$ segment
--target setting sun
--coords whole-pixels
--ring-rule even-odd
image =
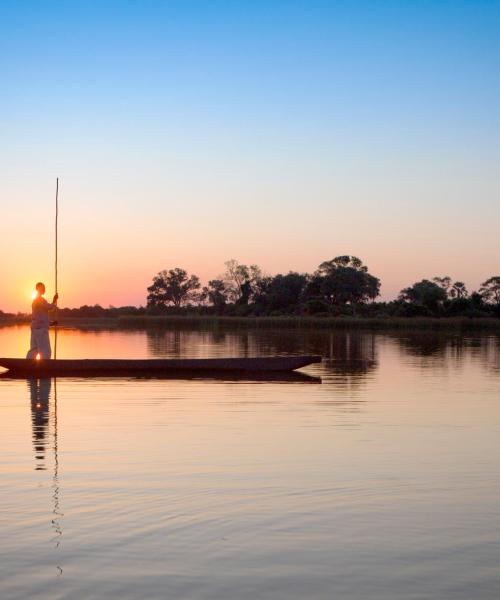
[[[37,291],[35,290],[34,289],[31,293],[31,299],[33,300],[35,299],[37,295]]]

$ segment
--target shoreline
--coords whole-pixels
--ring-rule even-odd
[[[302,317],[290,316],[276,317],[190,316],[128,316],[88,318],[82,317],[62,317],[57,320],[60,327],[118,329],[140,329],[181,327],[194,328],[241,328],[324,329],[341,330],[356,329],[388,331],[393,330],[462,331],[500,331],[500,319],[492,318],[444,317],[367,317]],[[15,316],[13,317],[0,317],[0,327],[6,326],[27,325],[32,319],[28,316]]]

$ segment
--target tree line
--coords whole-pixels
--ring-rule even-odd
[[[493,276],[486,280],[477,291],[470,293],[463,282],[453,280],[448,276],[425,279],[403,289],[396,300],[389,302],[376,302],[380,292],[380,279],[370,273],[367,266],[356,256],[343,255],[321,263],[313,274],[293,272],[271,276],[264,274],[260,266],[241,264],[233,259],[225,262],[225,271],[220,277],[210,280],[206,286],[202,286],[199,277],[181,268],[160,271],[147,289],[147,312],[153,314],[186,312],[195,308],[203,314],[246,316],[314,315],[319,316],[351,315],[356,316],[500,316],[500,276]]]
[[[445,276],[422,280],[402,289],[397,299],[389,302],[376,301],[380,294],[380,279],[370,273],[367,266],[358,257],[345,255],[321,263],[313,274],[293,272],[272,276],[266,275],[259,266],[241,264],[235,260],[226,261],[224,273],[203,287],[198,276],[180,268],[164,270],[156,274],[147,290],[147,306],[126,306],[105,308],[99,305],[57,309],[59,317],[97,318],[136,315],[189,314],[234,316],[331,316],[398,317],[428,316],[435,317],[459,316],[476,317],[500,317],[500,276],[492,276],[482,283],[478,290],[469,292],[464,283]],[[0,319],[16,316],[0,311]]]

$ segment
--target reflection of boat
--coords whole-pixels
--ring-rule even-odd
[[[185,371],[180,371],[171,373],[135,374],[128,375],[121,373],[107,373],[104,377],[102,374],[66,375],[74,379],[81,378],[120,378],[127,377],[127,379],[136,381],[159,380],[178,380],[203,381],[212,380],[224,382],[251,382],[298,383],[309,383],[318,384],[322,383],[321,377],[312,376],[299,371],[240,372],[204,371],[195,372]],[[20,373],[6,371],[0,374],[0,380],[8,380],[25,379],[27,375]]]
[[[113,359],[65,359],[35,360],[8,358],[0,358],[0,367],[8,369],[10,374],[19,374],[35,376],[77,376],[84,377],[107,376],[127,376],[168,375],[217,373],[224,374],[229,373],[234,376],[238,374],[245,375],[249,373],[271,373],[288,372],[315,363],[321,362],[321,356],[309,355],[307,356],[287,356],[236,358],[184,359],[141,359],[137,360]]]

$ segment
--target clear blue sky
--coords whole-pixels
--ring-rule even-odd
[[[2,223],[0,273],[7,289],[0,308],[20,308],[32,278],[52,278],[52,199],[55,176],[61,177],[61,282],[66,284],[64,305],[144,303],[145,287],[158,269],[182,266],[206,279],[218,275],[228,257],[261,265],[267,272],[312,271],[322,261],[347,252],[360,256],[383,282],[383,295],[388,298],[419,278],[448,274],[473,288],[500,269],[499,219],[500,215],[500,2],[404,2],[268,2],[0,2],[0,190]]]

